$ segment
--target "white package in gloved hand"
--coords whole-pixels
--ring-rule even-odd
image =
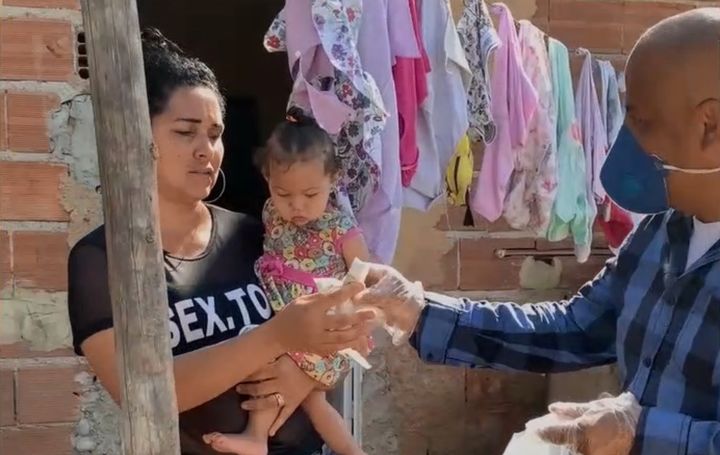
[[[557,421],[560,417],[552,413],[527,422],[525,431],[515,434],[506,449],[503,455],[525,455],[529,454],[536,455],[579,455],[573,450],[567,447],[553,444],[546,442],[538,436],[537,430]]]
[[[503,455],[576,455],[571,451],[564,447],[548,443],[542,440],[532,431],[527,430],[522,432],[514,434]]]
[[[326,294],[339,289],[343,286],[352,282],[359,282],[364,283],[368,273],[369,269],[367,264],[356,259],[351,265],[350,269],[342,281],[334,278],[315,278],[314,280],[320,294]],[[372,367],[365,357],[355,350],[349,348],[338,352],[353,360],[365,369],[369,369]],[[356,306],[349,300],[337,306],[334,310],[330,310],[329,313],[336,311],[342,314],[351,314],[356,311]]]

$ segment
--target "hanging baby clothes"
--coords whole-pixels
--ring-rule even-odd
[[[430,70],[430,64],[422,42],[421,29],[419,21],[419,12],[416,0],[408,0],[413,26],[414,35],[421,55],[416,58],[397,56],[393,68],[393,75],[397,95],[398,115],[400,138],[400,159],[402,174],[402,185],[407,187],[415,174],[417,168],[419,153],[417,145],[416,130],[417,114],[427,95],[427,74]]]
[[[471,75],[457,32],[448,0],[422,0],[420,4],[420,21],[424,46],[430,62],[431,71],[428,75],[428,95],[418,114],[417,129],[417,137],[419,152],[418,166],[415,175],[404,193],[406,206],[425,211],[436,201],[445,196],[445,173],[450,160],[462,136],[466,133],[468,128],[467,109],[467,88]]]
[[[467,205],[467,200],[466,196],[473,179],[474,158],[469,136],[465,134],[461,139],[451,160],[446,172],[446,183],[448,192],[447,197],[449,204],[459,206]]]
[[[607,139],[608,147],[611,147],[617,136],[624,120],[623,105],[620,96],[617,74],[611,62],[603,60],[596,60],[598,70],[601,82],[600,97],[600,108],[607,131]]]
[[[497,18],[501,47],[494,53],[493,72],[491,76],[492,112],[497,128],[496,138],[485,147],[480,173],[476,184],[472,191],[470,205],[472,209],[490,222],[494,222],[502,215],[510,181],[513,172],[517,150],[526,144],[531,120],[538,106],[538,95],[523,69],[515,24],[512,14],[507,6],[501,3],[491,5],[491,11]]]
[[[465,0],[462,16],[458,22],[457,29],[472,75],[468,92],[469,137],[475,142],[484,142],[488,143],[494,140],[496,129],[491,110],[491,98],[490,89],[488,85],[489,71],[488,65],[493,51],[500,45],[500,40],[494,27],[485,0]]]
[[[569,55],[566,46],[553,38],[549,38],[548,52],[550,60],[553,85],[554,103],[557,109],[556,130],[556,139],[558,170],[558,185],[556,197],[552,212],[548,235],[549,241],[560,241],[572,234],[578,259],[586,259],[585,255],[591,242],[592,235],[587,222],[588,211],[587,206],[586,171],[584,152],[581,142],[581,136],[575,116],[572,81],[569,63]]]
[[[364,69],[357,49],[363,4],[361,0],[287,0],[283,9],[273,22],[264,39],[265,48],[270,52],[287,51],[290,70],[294,83],[288,104],[299,107],[311,114],[326,131],[334,136],[338,153],[342,163],[342,171],[339,183],[341,190],[349,199],[353,212],[359,211],[370,194],[374,193],[379,183],[379,164],[381,160],[379,138],[388,116],[379,90],[374,80]]]
[[[401,144],[399,128],[398,95],[393,77],[393,64],[403,59],[413,61],[421,59],[420,47],[415,35],[411,5],[407,0],[376,0],[364,3],[363,17],[358,39],[358,50],[364,69],[376,81],[385,107],[389,115],[384,130],[379,134],[380,166],[380,178],[378,190],[367,197],[365,204],[357,214],[357,220],[364,233],[369,250],[376,260],[385,263],[391,262],[395,251],[400,228],[403,199],[403,191],[401,181]]]
[[[627,237],[634,229],[635,223],[630,214],[618,206],[613,202],[608,200],[603,208],[604,216],[598,217],[598,223],[604,234],[607,242],[610,249],[616,251],[623,243]]]
[[[575,99],[575,106],[585,155],[586,175],[586,195],[587,199],[586,212],[587,229],[592,232],[597,212],[597,206],[605,200],[606,194],[600,180],[600,171],[605,159],[608,147],[607,142],[607,133],[603,119],[593,76],[593,60],[590,52],[585,49],[579,49],[578,53],[584,57]],[[585,259],[589,258],[591,244],[579,246],[579,259]]]
[[[469,137],[466,133],[461,139],[451,159],[446,171],[446,176],[447,200],[448,204],[458,206],[466,206],[466,211],[463,226],[473,226],[474,222],[471,211],[467,204],[469,197],[469,190],[472,183],[474,171],[474,156]]]
[[[520,20],[518,36],[524,70],[538,94],[538,105],[536,113],[530,120],[528,138],[524,146],[518,147],[514,171],[505,203],[504,216],[509,225],[515,229],[528,230],[542,236],[546,234],[555,197],[557,185],[557,174],[555,150],[553,143],[555,139],[554,120],[556,116],[553,100],[552,83],[550,72],[550,64],[547,52],[544,33],[527,20]]]
[[[614,142],[623,122],[623,111],[616,72],[611,62],[602,60],[595,60],[595,73],[599,82],[600,109],[607,134],[608,150]],[[602,216],[598,217],[598,224],[601,228],[611,249],[618,249],[635,226],[629,214],[606,197],[601,212]]]

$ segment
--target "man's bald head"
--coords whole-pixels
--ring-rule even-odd
[[[720,36],[718,27],[720,23],[720,8],[713,8],[709,7],[690,10],[667,18],[659,22],[647,30],[641,37],[635,47],[642,47],[648,45],[658,44],[662,46],[682,47],[689,48],[711,44],[716,44]]]
[[[699,8],[670,17],[658,23],[646,31],[637,42],[629,58],[628,71],[646,73],[663,86],[663,79],[675,86],[674,92],[683,94],[689,101],[696,102],[711,96],[720,97],[720,8]]]

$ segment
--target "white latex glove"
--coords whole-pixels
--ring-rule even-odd
[[[345,277],[342,281],[334,278],[315,278],[315,282],[319,292],[325,294],[336,291],[345,285],[353,282],[364,283],[369,269],[367,264],[357,259],[355,259]],[[371,365],[368,361],[361,353],[354,349],[348,348],[338,352],[353,360],[365,369],[370,369]],[[352,314],[359,310],[351,300],[347,300],[330,310],[329,313]]]
[[[581,455],[628,455],[633,447],[637,424],[641,413],[641,407],[633,395],[628,392],[615,397],[604,398],[587,403],[556,403],[550,406],[550,414],[528,423],[527,427],[529,431],[534,431],[544,441],[566,447]]]
[[[415,329],[421,312],[425,305],[424,291],[421,282],[411,282],[395,269],[389,266],[371,263],[367,263],[368,271],[365,283],[367,290],[356,297],[356,304],[369,307],[378,310],[379,316],[384,322],[386,329],[393,339],[393,344],[398,345],[406,342]]]

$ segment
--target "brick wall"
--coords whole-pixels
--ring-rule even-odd
[[[62,95],[79,90],[82,85],[75,73],[74,49],[76,28],[80,21],[79,5],[77,0],[4,0],[0,29],[0,449],[3,454],[63,455],[71,453],[70,439],[78,414],[75,375],[84,367],[68,347],[65,295],[67,288],[66,265],[68,249],[68,228],[71,216],[62,195],[70,171],[63,157],[52,153],[49,130],[49,114],[59,108]]]
[[[78,75],[75,58],[76,34],[81,24],[78,0],[4,0],[0,21],[0,452],[9,455],[60,455],[72,453],[70,441],[78,415],[76,374],[85,367],[67,347],[69,339],[65,308],[67,281],[65,267],[68,245],[98,222],[98,200],[86,186],[79,184],[75,167],[80,149],[71,143],[72,156],[59,150],[54,133],[49,131],[49,116],[88,87]],[[548,389],[555,398],[596,393],[607,384],[591,374],[578,381],[559,383],[535,376],[459,370],[419,364],[409,349],[381,349],[373,358],[374,369],[367,375],[364,436],[371,454],[435,454],[500,453],[507,437],[534,413],[542,411]],[[499,248],[537,249],[564,248],[569,244],[550,245],[525,234],[511,231],[502,223],[490,225],[477,219],[475,228],[462,226],[463,209],[436,206],[429,214],[406,211],[396,264],[407,274],[426,283],[432,289],[498,299],[531,300],[562,297],[598,271],[604,258],[593,258],[582,266],[564,257],[564,272],[558,289],[532,292],[520,289],[518,275],[522,258],[496,259],[494,251]],[[576,0],[507,0],[518,19],[528,18],[571,47],[584,46],[611,59],[621,68],[629,49],[644,28],[664,17],[707,2],[662,3],[642,1],[609,2]],[[456,10],[461,0],[452,0]],[[572,60],[576,70],[579,60]]]

